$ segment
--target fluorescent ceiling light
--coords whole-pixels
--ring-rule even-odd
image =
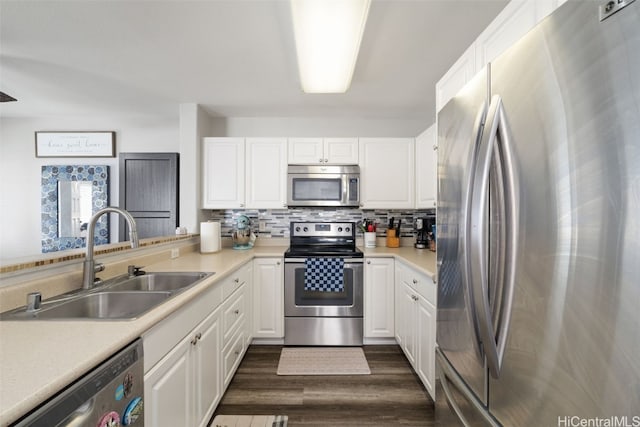
[[[299,71],[303,90],[308,93],[345,93],[350,86],[371,0],[291,0],[291,5],[295,39]]]

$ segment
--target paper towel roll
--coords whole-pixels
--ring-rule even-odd
[[[221,239],[220,222],[204,222],[200,224],[200,253],[210,253],[219,251],[221,248]]]

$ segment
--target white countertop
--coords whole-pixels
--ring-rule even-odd
[[[212,277],[176,296],[135,320],[127,321],[89,321],[85,320],[63,321],[54,320],[38,321],[0,321],[0,426],[7,426],[103,361],[209,287],[255,257],[280,257],[287,247],[275,246],[264,246],[245,251],[226,249],[214,254],[192,253],[173,259],[146,266],[144,271],[196,271],[217,272]],[[435,253],[409,247],[393,248],[379,247],[371,249],[362,249],[366,257],[396,257],[432,276],[435,272]]]

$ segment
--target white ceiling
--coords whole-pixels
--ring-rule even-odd
[[[289,6],[286,0],[132,1],[0,1],[0,90],[17,98],[18,102],[0,104],[2,117],[41,117],[126,114],[176,117],[179,103],[199,103],[215,117],[305,117],[434,118],[435,83],[506,4],[508,0],[373,0],[351,86],[347,93],[330,95],[304,94],[299,86]]]

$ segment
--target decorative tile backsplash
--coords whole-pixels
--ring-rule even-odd
[[[275,238],[289,238],[289,227],[291,221],[337,221],[360,222],[364,219],[374,220],[377,225],[377,236],[385,236],[390,217],[394,217],[396,223],[401,219],[401,237],[414,237],[414,218],[434,216],[436,211],[432,209],[422,210],[365,210],[341,208],[289,208],[291,209],[257,210],[246,209],[230,210],[217,210],[209,211],[209,220],[221,222],[221,236],[230,238],[237,216],[244,215],[251,219],[251,227],[254,233],[259,236]],[[260,222],[264,222],[264,231],[259,231]]]

